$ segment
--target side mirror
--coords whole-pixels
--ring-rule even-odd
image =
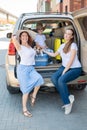
[[[12,34],[13,33],[7,33],[7,38],[11,38]]]

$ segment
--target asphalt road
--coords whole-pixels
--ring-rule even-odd
[[[5,62],[5,56],[8,46],[8,41],[9,41],[5,36],[1,36],[3,37],[0,37],[0,130],[87,130],[87,87],[85,90],[79,91],[72,89],[70,89],[70,92],[75,95],[75,102],[74,102],[72,111],[70,115],[64,115],[64,111],[61,108],[62,104],[63,105],[59,95],[57,92],[47,92],[39,91],[36,102],[35,106],[32,108],[30,105],[30,101],[28,105],[28,106],[33,115],[33,117],[31,118],[24,117],[22,113],[21,100],[21,93],[15,94],[11,94],[7,91],[6,84]],[[5,34],[4,31],[3,34]]]

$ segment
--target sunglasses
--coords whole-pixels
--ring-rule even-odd
[[[40,30],[44,30],[42,29],[37,29]]]

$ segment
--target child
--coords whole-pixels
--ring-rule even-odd
[[[47,48],[46,43],[45,42],[46,38],[44,34],[42,34],[43,30],[43,26],[42,25],[38,25],[37,28],[37,32],[38,32],[35,38],[36,46],[38,49],[43,49]]]
[[[42,33],[44,29],[42,24],[38,24],[37,27],[37,32],[38,32],[35,38],[36,46],[37,53],[38,51],[41,55],[42,53],[42,49],[47,49],[47,51],[53,52],[53,50],[49,49],[45,42],[46,40],[46,38],[44,34],[42,34]]]

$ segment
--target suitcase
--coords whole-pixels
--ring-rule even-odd
[[[48,65],[48,60],[49,56],[47,54],[43,54],[43,56],[41,55],[36,55],[35,58],[35,66],[44,66]]]

